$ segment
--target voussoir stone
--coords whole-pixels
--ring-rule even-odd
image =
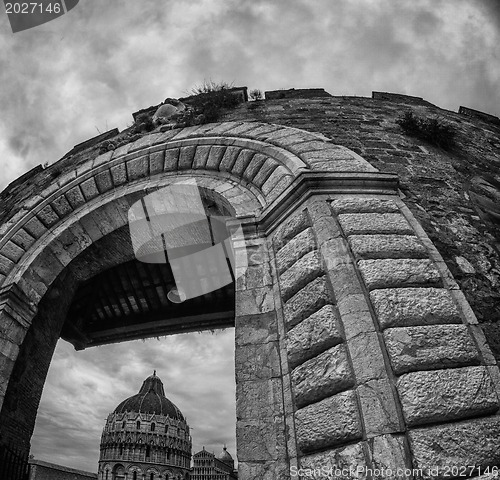
[[[397,382],[397,388],[399,392],[405,418],[410,426],[434,422],[440,422],[465,418],[481,414],[485,415],[498,410],[498,400],[495,389],[486,367],[475,366],[461,368],[430,371],[414,372],[402,375]]]
[[[276,260],[279,274],[283,272],[296,262],[299,258],[303,257],[306,253],[316,250],[316,244],[311,226],[310,226],[289,241],[286,245],[281,248],[276,255]]]
[[[330,303],[330,296],[327,287],[325,275],[315,279],[299,291],[285,303],[284,310],[285,321],[288,329],[293,327],[328,303]]]
[[[426,325],[453,323],[461,323],[461,321],[457,307],[448,291],[443,288],[391,288],[380,290],[374,290],[370,292],[370,297],[380,324],[384,328],[403,326]]]
[[[397,204],[392,200],[387,200],[375,198],[343,198],[341,199],[337,199],[331,202],[331,204],[333,211],[339,214],[344,213],[393,213],[399,211]]]
[[[434,369],[479,364],[479,353],[465,325],[434,325],[432,326],[422,326],[395,328],[389,329],[384,332],[384,338],[394,372],[400,374],[412,371]]]
[[[428,256],[425,248],[417,237],[408,235],[353,235],[349,237],[349,243],[353,252],[358,258],[367,259],[406,258],[425,258]]]
[[[431,427],[409,430],[409,438],[414,457],[414,468],[423,469],[425,479],[440,480],[450,477],[450,467],[461,467],[469,465],[479,467],[484,471],[486,467],[500,464],[500,417],[493,417],[452,423]]]
[[[437,269],[431,260],[423,259],[381,259],[379,260],[359,260],[358,265],[367,286],[370,289],[412,286],[421,285],[437,285],[441,283],[441,278]]]
[[[282,297],[285,302],[287,300],[308,283],[321,274],[322,268],[318,251],[314,251],[307,254],[296,262],[280,276],[280,288]]]
[[[342,342],[342,337],[337,326],[337,315],[332,305],[326,305],[319,310],[290,330],[287,334],[287,348],[289,365],[293,368],[316,355],[333,346]]]
[[[346,391],[307,406],[295,412],[297,441],[299,448],[304,452],[311,452],[351,441],[361,437],[362,432],[358,409],[354,391]]]
[[[300,408],[304,406],[320,400],[353,386],[354,382],[353,373],[348,362],[346,351],[344,345],[337,345],[309,360],[293,370],[292,375],[292,381],[296,405]]]
[[[346,235],[375,234],[405,234],[412,235],[414,233],[412,228],[403,215],[396,213],[354,213],[350,214],[340,214],[338,218],[343,230]]]

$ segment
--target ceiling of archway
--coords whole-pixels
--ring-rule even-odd
[[[234,285],[230,284],[210,293],[178,303],[171,301],[167,295],[176,285],[169,265],[144,263],[134,259],[103,271],[80,285],[75,294],[60,337],[70,342],[78,349],[104,344],[133,339],[234,326]]]

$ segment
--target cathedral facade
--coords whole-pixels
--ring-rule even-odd
[[[237,473],[234,468],[234,460],[225,447],[223,448],[223,452],[217,457],[212,453],[208,451],[203,446],[203,449],[193,455],[193,468],[191,476],[191,480],[236,480],[238,477]]]
[[[180,411],[165,395],[163,384],[155,372],[145,380],[139,392],[120,403],[108,417],[101,438],[98,480],[185,480],[189,478],[192,445],[189,427]]]

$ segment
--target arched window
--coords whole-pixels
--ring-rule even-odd
[[[140,429],[141,423],[140,425],[140,421],[137,421],[136,424],[136,428],[139,429]]]
[[[107,469],[106,472],[105,480],[108,480],[109,471]]]
[[[154,472],[150,473],[150,480],[154,480],[154,473],[152,473]]]
[[[151,426],[151,431],[155,431],[155,423],[152,423]]]
[[[137,480],[137,471],[134,471],[133,474],[133,480]]]
[[[169,428],[169,426],[167,425],[165,425],[165,434],[168,434]]]
[[[123,444],[120,444],[119,451],[120,455],[124,454],[123,453]]]
[[[122,428],[125,428],[126,424],[126,421],[123,421],[122,426]]]
[[[146,447],[146,458],[147,460],[150,456],[151,450],[151,448],[148,444]]]

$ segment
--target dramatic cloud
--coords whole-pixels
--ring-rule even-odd
[[[461,104],[500,116],[500,8],[498,0],[425,0],[413,1],[375,0],[260,0],[240,2],[231,0],[140,0],[84,0],[68,14],[39,27],[12,35],[6,14],[0,16],[0,191],[12,180],[35,165],[56,161],[76,144],[109,129],[126,127],[132,120],[131,112],[183,94],[205,79],[221,80],[264,90],[321,86],[334,95],[370,95],[372,90],[392,91],[418,96],[455,112]],[[64,342],[58,346],[44,394],[33,444],[34,453],[49,460],[89,469],[95,468],[99,437],[105,417],[119,400],[134,393],[148,374],[156,367],[172,399],[188,415],[196,445],[215,449],[225,441],[234,452],[234,380],[230,365],[222,362],[231,356],[232,342],[225,336],[174,337],[158,342],[135,342],[74,353]],[[192,351],[205,353],[203,360],[192,355]]]

